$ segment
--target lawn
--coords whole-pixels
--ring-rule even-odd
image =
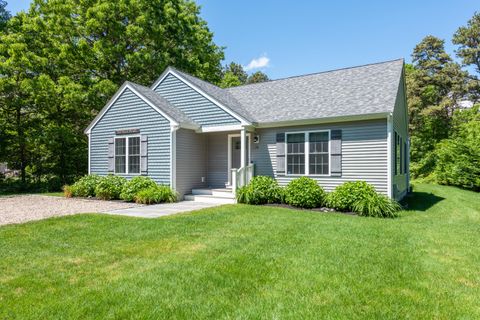
[[[348,215],[240,205],[226,206],[152,220],[88,214],[58,218],[0,228],[0,319],[93,318],[103,319],[212,318],[272,319],[329,318],[410,318],[469,319],[480,318],[480,194],[449,187],[418,184],[409,203],[410,208],[397,219],[362,218]]]

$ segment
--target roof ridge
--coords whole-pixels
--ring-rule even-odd
[[[296,75],[282,78],[274,79],[262,82],[244,84],[236,86],[223,89],[223,90],[230,91],[230,89],[233,89],[247,86],[264,84],[279,81],[291,79],[295,78],[311,76],[315,75],[328,73],[340,71],[365,67],[375,65],[390,63],[397,61],[404,61],[404,58],[399,58],[395,59],[389,60],[384,61],[364,64],[355,66],[345,67],[334,69],[316,72],[309,73],[300,75]]]

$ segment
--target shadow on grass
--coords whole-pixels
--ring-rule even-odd
[[[423,192],[413,192],[405,197],[403,201],[402,200],[402,205],[405,206],[405,210],[412,211],[425,211],[427,210],[439,202],[445,199],[445,198],[437,196],[431,193]]]

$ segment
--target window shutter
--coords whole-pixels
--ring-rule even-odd
[[[331,147],[331,176],[335,176],[338,177],[342,176],[342,130],[332,130],[331,133],[331,139],[330,143]]]
[[[148,136],[146,135],[141,135],[141,160],[140,158],[141,174],[143,175],[147,175],[148,171]]]
[[[276,138],[276,170],[277,176],[281,176],[285,175],[285,133],[281,132],[283,133],[277,133]]]
[[[110,173],[114,173],[115,169],[115,161],[114,156],[115,154],[114,147],[115,149],[114,140],[115,142],[114,138],[109,138],[108,141],[108,172]]]

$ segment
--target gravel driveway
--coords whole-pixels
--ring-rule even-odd
[[[0,225],[19,223],[35,220],[39,220],[51,217],[69,215],[80,213],[95,213],[128,208],[139,206],[133,203],[128,203],[116,201],[106,201],[85,199],[56,197],[52,196],[32,195],[19,195],[13,196],[0,197]]]

